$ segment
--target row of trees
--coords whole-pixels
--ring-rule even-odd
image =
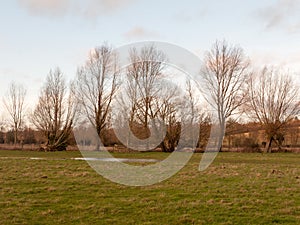
[[[49,73],[40,94],[38,103],[28,118],[35,128],[43,133],[46,139],[45,148],[49,150],[65,150],[73,128],[89,122],[96,130],[98,135],[103,138],[115,120],[118,125],[117,137],[122,140],[124,144],[130,147],[132,142],[138,143],[139,139],[149,139],[147,148],[154,148],[157,144],[165,151],[174,151],[178,143],[183,127],[183,122],[189,122],[191,127],[200,128],[200,138],[207,140],[210,130],[207,124],[218,123],[221,133],[225,134],[227,121],[237,119],[241,115],[261,124],[265,130],[268,140],[268,151],[270,151],[273,143],[280,145],[280,137],[284,136],[284,132],[288,123],[300,113],[300,104],[298,87],[287,71],[266,67],[259,71],[253,71],[249,60],[240,47],[228,45],[225,41],[217,41],[205,55],[204,64],[198,76],[202,77],[206,86],[203,95],[206,103],[216,110],[218,121],[213,121],[210,113],[199,109],[204,105],[204,101],[197,101],[198,97],[193,88],[191,81],[187,80],[180,92],[178,86],[167,83],[165,79],[168,73],[173,73],[166,66],[167,56],[154,46],[144,46],[141,50],[131,49],[129,53],[130,59],[130,65],[125,68],[120,68],[118,61],[118,55],[106,44],[93,50],[84,66],[78,69],[76,79],[67,85],[61,71],[57,68]],[[27,90],[22,86],[12,83],[6,96],[3,101],[9,114],[14,134],[14,144],[18,139],[18,133],[24,125],[24,103]],[[185,100],[180,99],[183,93]],[[160,143],[155,142],[162,139]],[[162,129],[163,133],[158,131]]]
[[[206,55],[205,59],[206,65],[202,74],[204,76],[212,101],[209,101],[213,107],[215,107],[218,113],[219,123],[225,135],[226,121],[236,114],[240,115],[244,113],[248,118],[256,122],[260,123],[265,130],[268,142],[267,152],[271,152],[272,143],[275,142],[280,147],[280,140],[284,133],[286,127],[300,112],[300,103],[297,82],[294,82],[291,75],[286,71],[270,67],[265,67],[259,71],[253,71],[250,67],[250,62],[245,56],[242,49],[236,46],[230,46],[225,42],[216,42],[210,51]]]

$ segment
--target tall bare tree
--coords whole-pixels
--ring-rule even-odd
[[[90,54],[89,58],[84,66],[79,69],[77,73],[76,90],[76,96],[78,97],[81,107],[82,111],[87,118],[90,122],[96,129],[98,135],[101,136],[101,133],[107,125],[110,114],[111,108],[111,104],[117,90],[118,86],[118,76],[119,70],[118,65],[117,58],[116,54],[112,52],[112,48],[106,44],[94,49]]]
[[[201,73],[204,79],[206,86],[205,91],[209,92],[208,96],[206,96],[209,104],[218,112],[218,123],[222,134],[224,135],[226,126],[226,120],[236,113],[238,108],[241,106],[244,100],[244,90],[249,74],[248,72],[249,62],[240,47],[228,45],[225,41],[216,41],[211,50],[206,53],[205,60],[205,65]]]
[[[174,151],[179,142],[180,134],[189,132],[183,129],[182,122],[187,126],[187,120],[191,125],[196,113],[191,84],[186,82],[186,90],[178,85],[167,80],[168,74],[178,78],[178,71],[172,68],[167,66],[167,59],[164,53],[158,49],[153,45],[144,45],[140,49],[132,48],[129,53],[130,59],[130,64],[127,68],[127,81],[126,86],[120,101],[121,107],[125,108],[123,115],[126,117],[123,121],[127,122],[126,118],[129,120],[129,125],[128,134],[126,138],[126,143],[131,142],[140,145],[141,143],[132,136],[132,131],[136,137],[144,140],[145,149],[155,148],[159,144],[163,151],[168,152]],[[185,94],[185,101],[182,94]],[[190,125],[189,134],[191,129]]]
[[[293,81],[291,76],[286,72],[278,71],[280,70],[269,69],[266,67],[250,79],[249,86],[249,97],[247,102],[248,110],[250,117],[258,121],[265,129],[269,142],[267,146],[267,152],[271,152],[272,148],[272,143],[275,142],[280,149],[284,136],[284,132],[288,123],[300,113],[300,105],[298,88]]]
[[[131,86],[129,90],[131,91],[130,96],[133,97],[134,102],[133,107],[135,107],[136,115],[138,121],[143,124],[146,129],[149,124],[149,119],[153,119],[156,115],[158,111],[155,108],[157,97],[159,94],[159,88],[158,83],[163,76],[162,70],[163,71],[165,67],[164,62],[166,61],[166,57],[163,52],[157,50],[155,46],[149,45],[151,46],[144,46],[140,52],[135,48],[131,49],[130,54],[130,58],[131,64],[128,68],[127,74]]]
[[[49,72],[44,87],[42,88],[38,103],[33,113],[32,118],[32,122],[38,130],[42,131],[47,140],[46,146],[45,150],[52,151],[60,150],[65,150],[68,144],[68,140],[71,133],[75,118],[76,112],[76,102],[74,96],[74,88],[71,86],[70,90],[68,91],[66,86],[64,77],[59,68]]]
[[[14,138],[14,144],[16,144],[18,140],[18,133],[22,126],[24,121],[23,122],[24,116],[24,103],[26,95],[26,90],[23,85],[19,85],[15,83],[11,83],[6,97],[4,98],[3,99],[4,104],[9,114],[11,123],[13,128]]]
[[[159,113],[158,102],[162,95],[162,89],[160,85],[160,82],[163,77],[163,71],[165,67],[164,63],[166,60],[165,54],[152,45],[145,45],[139,50],[135,48],[130,49],[129,53],[131,65],[127,69],[127,86],[126,88],[128,105],[130,106],[130,128],[134,131],[134,126],[140,126],[138,136],[144,139],[148,138],[150,134],[149,125],[154,129],[158,129],[159,124],[154,124],[154,119],[157,119]],[[153,132],[152,135],[157,135],[159,132]],[[147,148],[149,148],[149,143],[147,143]],[[153,124],[149,124],[151,120]]]

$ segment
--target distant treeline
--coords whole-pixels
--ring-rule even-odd
[[[201,78],[201,91],[197,88],[199,84],[184,72],[168,66],[169,56],[153,44],[128,49],[129,63],[125,69],[120,65],[118,52],[106,43],[92,50],[86,62],[78,68],[75,78],[68,85],[62,72],[59,68],[50,71],[41,89],[38,101],[29,114],[25,104],[26,94],[26,87],[12,82],[3,101],[4,108],[10,117],[0,122],[0,143],[18,145],[35,144],[45,151],[64,151],[71,145],[76,145],[73,130],[87,129],[87,126],[95,128],[96,133],[106,146],[131,146],[131,142],[142,143],[138,140],[158,140],[156,147],[165,152],[173,152],[181,142],[186,146],[204,149],[210,136],[211,128],[218,127],[218,135],[214,134],[216,145],[219,150],[238,148],[253,149],[259,151],[263,148],[270,153],[274,148],[280,150],[286,147],[299,146],[299,123],[300,107],[299,86],[289,71],[270,66],[256,70],[240,46],[229,45],[226,41],[216,41],[204,55],[203,64],[199,62],[199,73],[194,76]],[[100,143],[90,143],[95,145],[95,150],[100,150]],[[122,143],[116,137],[122,137]],[[84,140],[85,144],[90,140]],[[150,146],[148,141],[146,148]]]

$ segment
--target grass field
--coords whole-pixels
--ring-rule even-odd
[[[81,157],[80,152],[57,152],[53,153],[10,151],[0,151],[0,224],[163,224],[300,224],[300,154],[262,154],[220,153],[212,165],[205,172],[198,172],[198,166],[202,154],[195,154],[188,165],[173,177],[161,183],[147,187],[129,187],[116,184],[104,179],[88,166],[87,162],[70,160],[74,157]],[[162,159],[166,157],[165,153],[138,153],[136,154],[117,154],[116,157],[128,157]],[[43,160],[32,160],[31,157],[46,158]]]

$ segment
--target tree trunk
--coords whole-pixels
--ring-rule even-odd
[[[17,140],[18,132],[16,127],[15,125],[14,132],[14,146],[16,146],[17,142]]]
[[[273,137],[271,137],[269,141],[269,143],[267,149],[267,153],[271,153],[272,151],[272,147]]]

